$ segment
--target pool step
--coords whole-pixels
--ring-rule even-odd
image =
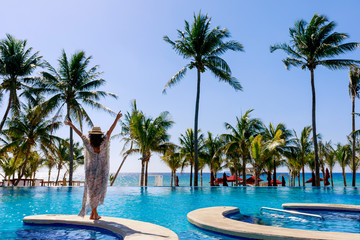
[[[278,209],[266,207],[262,207],[260,210],[261,214],[263,210],[266,210],[278,212],[285,213],[293,215],[297,215],[309,217],[316,218],[323,220],[323,217],[320,215],[316,214],[312,214],[295,211],[289,210]]]

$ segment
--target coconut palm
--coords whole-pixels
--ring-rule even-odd
[[[182,159],[180,153],[178,152],[176,152],[176,147],[174,146],[168,147],[164,154],[161,158],[171,170],[171,187],[172,187],[174,182],[175,182],[176,177],[176,173],[177,169],[181,168],[183,163],[182,164]]]
[[[48,71],[41,72],[41,82],[35,83],[39,91],[51,94],[50,98],[47,102],[48,106],[53,109],[57,109],[56,117],[58,116],[64,106],[66,107],[66,118],[70,120],[74,117],[79,123],[82,131],[83,121],[87,122],[91,127],[93,124],[83,105],[91,106],[92,108],[101,109],[109,112],[113,112],[98,102],[99,99],[108,96],[116,98],[116,95],[108,92],[96,90],[101,86],[105,84],[105,80],[100,78],[101,72],[98,71],[98,67],[97,65],[90,67],[90,63],[92,57],[86,57],[85,52],[81,51],[73,54],[69,60],[68,57],[63,49],[61,57],[58,60],[59,68],[58,70],[53,67],[47,62],[45,64],[48,69]],[[72,185],[73,167],[73,131],[70,126],[70,150],[69,154],[70,168],[69,184]]]
[[[11,178],[12,175],[13,177],[16,171],[21,165],[21,161],[17,161],[17,159],[14,154],[11,155],[7,153],[4,153],[0,158],[0,166],[4,173],[5,174],[4,179],[7,179],[8,181],[8,186],[10,186]]]
[[[130,143],[130,147],[129,150],[131,151],[133,148],[134,140],[133,135],[131,132],[131,125],[135,118],[138,113],[143,114],[137,109],[136,100],[133,100],[132,104],[131,105],[131,112],[127,112],[124,116],[122,121],[121,122],[122,130],[120,134],[116,134],[111,138],[117,138],[121,136],[124,143],[123,151]],[[124,163],[128,156],[129,155],[125,154],[124,155],[123,159],[117,171],[110,182],[111,182],[110,185],[111,187],[114,183]]]
[[[173,124],[174,122],[169,119],[169,112],[162,112],[158,117],[154,119],[147,117],[143,113],[136,114],[131,125],[131,131],[133,135],[135,148],[127,151],[126,154],[139,153],[141,154],[142,167],[141,170],[141,178],[140,180],[141,186],[147,186],[148,164],[150,160],[152,152],[164,153],[167,147],[172,144],[168,142],[170,137],[167,131]]]
[[[225,142],[224,149],[224,153],[228,155],[229,154],[233,154],[236,156],[241,156],[242,164],[242,175],[243,179],[246,179],[246,165],[250,158],[250,138],[258,134],[263,131],[263,126],[262,122],[258,119],[254,118],[250,118],[250,113],[254,110],[249,110],[244,114],[240,118],[236,117],[236,125],[232,126],[230,123],[225,123],[225,128],[230,131],[230,133],[222,134],[221,136]],[[243,181],[243,185],[246,186],[246,181]]]
[[[297,135],[295,131],[294,130],[295,138],[295,146],[297,147],[300,161],[301,161],[302,170],[303,186],[305,186],[305,166],[308,160],[308,157],[312,151],[312,143],[311,136],[312,128],[309,126],[307,126],[302,129],[300,139]]]
[[[275,126],[271,123],[270,122],[269,127],[264,127],[264,132],[263,134],[265,139],[269,140],[274,138],[278,130],[281,130],[282,132],[281,138],[285,141],[283,145],[279,146],[278,147],[274,153],[272,159],[273,160],[271,164],[272,168],[268,169],[268,171],[272,171],[273,169],[273,177],[274,181],[273,182],[274,186],[278,186],[275,180],[277,179],[276,169],[281,163],[281,156],[285,151],[289,151],[290,145],[294,143],[294,139],[291,139],[292,135],[292,131],[286,128],[285,124],[281,123]]]
[[[190,186],[192,186],[193,176],[193,168],[195,161],[195,152],[194,143],[195,145],[194,137],[194,133],[193,129],[187,129],[185,133],[186,134],[181,134],[179,139],[180,145],[180,151],[181,155],[184,160],[183,163],[183,167],[187,165],[190,165]],[[197,138],[198,147],[198,151],[200,151],[201,152],[204,146],[204,137],[202,133],[201,134],[199,129],[198,131]],[[194,182],[194,187],[195,185],[195,180]]]
[[[329,168],[330,174],[332,188],[334,186],[333,181],[333,169],[336,163],[336,157],[335,159],[336,154],[334,148],[332,147],[330,142],[326,142],[325,145],[325,162]]]
[[[360,61],[357,61],[349,59],[332,59],[341,54],[355,50],[360,44],[353,42],[341,44],[343,41],[349,37],[347,34],[334,32],[336,25],[333,21],[329,22],[325,16],[315,14],[309,24],[304,20],[300,20],[295,23],[295,26],[289,29],[291,40],[290,44],[276,44],[270,47],[270,51],[273,52],[279,49],[284,51],[288,56],[283,62],[288,70],[292,66],[299,67],[309,70],[311,75],[312,103],[312,123],[314,151],[315,157],[315,179],[316,186],[320,186],[320,178],[318,152],[316,125],[316,108],[315,85],[314,71],[317,66],[323,66],[331,70],[346,68],[360,63]]]
[[[4,91],[9,93],[8,104],[1,122],[0,125],[0,133],[1,133],[5,122],[11,109],[12,113],[18,113],[20,109],[19,90],[22,90],[28,88],[26,79],[24,79],[32,74],[36,68],[42,65],[41,56],[39,56],[39,52],[32,53],[32,47],[27,48],[27,40],[17,40],[14,36],[7,34],[6,39],[0,40],[0,76],[4,79],[0,85],[0,95],[2,95]]]
[[[178,30],[179,40],[173,41],[167,36],[164,36],[164,40],[169,43],[176,52],[184,58],[191,61],[172,77],[167,83],[164,88],[163,93],[165,93],[166,89],[173,86],[185,76],[187,69],[191,69],[196,68],[197,72],[197,89],[195,109],[194,132],[194,137],[195,169],[194,186],[198,186],[198,144],[197,140],[198,128],[198,118],[200,94],[200,80],[201,74],[208,70],[220,81],[227,83],[236,90],[241,90],[242,88],[239,82],[235,78],[231,76],[231,71],[229,66],[225,60],[219,57],[228,50],[237,51],[243,51],[243,46],[236,41],[224,41],[225,39],[230,37],[230,32],[225,28],[221,30],[219,26],[212,29],[210,27],[211,18],[206,15],[202,15],[201,12],[196,16],[194,13],[194,21],[192,25],[185,21],[185,31]]]
[[[23,105],[24,111],[20,112],[18,117],[7,121],[8,129],[3,130],[7,135],[11,137],[11,141],[0,150],[0,155],[4,152],[17,148],[17,152],[24,154],[24,161],[21,168],[19,170],[20,173],[18,179],[14,183],[15,187],[26,173],[26,169],[28,166],[28,162],[31,152],[37,147],[41,149],[52,149],[52,144],[54,139],[59,138],[52,134],[54,130],[58,129],[61,123],[57,121],[51,121],[46,119],[48,112],[43,104],[39,102],[35,103],[29,103],[29,105]]]
[[[282,137],[282,132],[279,128],[272,139],[267,140],[260,134],[259,134],[255,137],[252,136],[250,139],[251,143],[250,148],[250,154],[253,161],[253,164],[255,172],[255,186],[259,186],[258,178],[259,178],[261,172],[266,164],[267,161],[272,161],[272,158],[275,153],[277,148],[285,144],[285,140]]]
[[[335,158],[338,162],[342,169],[342,172],[344,184],[345,188],[347,186],[346,179],[345,169],[347,165],[349,165],[351,157],[351,149],[350,145],[346,144],[346,145],[337,144],[337,146],[335,154]]]
[[[37,170],[43,166],[45,162],[45,158],[41,157],[38,152],[34,151],[30,153],[29,160],[28,168],[29,170],[29,176],[31,179],[35,179],[36,174]],[[35,183],[34,181],[33,183]]]
[[[295,145],[283,154],[286,159],[285,164],[288,167],[291,178],[291,185],[294,186],[295,186],[295,178],[298,177],[298,185],[299,187],[301,182],[300,179],[300,175],[302,167],[302,162],[301,158],[300,149],[297,145]]]
[[[360,96],[360,69],[357,67],[352,67],[350,68],[349,79],[350,79],[349,86],[349,94],[351,98],[352,102],[352,132],[355,132],[355,98],[359,98]],[[352,167],[351,169],[353,174],[352,185],[354,188],[356,184],[356,154],[355,150],[356,140],[356,135],[352,133]]]
[[[214,137],[212,133],[208,131],[208,135],[204,142],[204,148],[202,156],[202,160],[203,159],[205,164],[209,167],[211,175],[217,172],[220,168],[223,161],[223,158],[221,157],[222,153],[221,151],[224,145],[224,143],[220,137],[216,136]],[[212,187],[214,184],[212,181],[210,184]]]

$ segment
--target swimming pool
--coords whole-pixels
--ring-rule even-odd
[[[290,228],[308,230],[319,231],[323,231],[356,233],[360,233],[360,212],[316,211],[302,210],[300,212],[318,215],[322,217],[321,219],[307,216],[302,216],[283,213],[272,212],[264,211],[262,214],[248,215],[237,214],[230,217],[232,219],[246,222],[256,224],[278,227]]]
[[[188,212],[200,208],[215,206],[232,206],[239,207],[242,214],[256,216],[262,206],[280,208],[282,203],[300,202],[309,203],[313,202],[320,203],[351,204],[360,205],[360,190],[355,188],[318,188],[258,187],[206,187],[200,188],[180,187],[176,188],[166,187],[150,187],[146,188],[134,187],[109,187],[105,203],[99,209],[100,215],[114,217],[127,218],[154,223],[169,228],[178,234],[180,239],[228,240],[232,238],[204,231],[190,224],[186,217]],[[0,188],[0,236],[7,236],[7,239],[17,239],[16,232],[23,227],[22,218],[29,215],[42,214],[77,214],[80,208],[83,191],[83,187],[33,187],[31,188]]]

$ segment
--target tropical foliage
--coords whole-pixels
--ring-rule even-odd
[[[220,56],[229,50],[236,51],[243,51],[243,46],[238,42],[233,40],[229,41],[223,41],[231,36],[227,28],[220,29],[219,25],[212,30],[210,26],[211,20],[207,15],[202,15],[201,12],[197,15],[194,14],[193,22],[190,26],[189,22],[185,21],[185,27],[184,31],[178,30],[178,40],[172,41],[168,36],[164,36],[164,40],[170,44],[177,54],[190,61],[191,62],[187,64],[168,81],[164,88],[163,93],[165,93],[168,88],[173,86],[181,80],[185,75],[188,69],[196,68],[197,72],[197,88],[195,108],[194,135],[194,186],[198,186],[198,172],[199,168],[198,157],[199,150],[198,141],[198,119],[200,95],[201,72],[203,73],[207,70],[214,74],[217,79],[228,84],[236,90],[241,90],[242,88],[239,82],[231,74],[231,70],[227,62],[223,59]]]
[[[293,27],[289,29],[290,39],[291,37],[290,44],[283,43],[281,44],[276,44],[270,47],[270,51],[273,52],[276,50],[282,50],[289,56],[282,60],[288,70],[291,66],[300,67],[305,70],[309,70],[311,75],[312,103],[312,124],[315,166],[315,178],[316,186],[320,186],[319,158],[318,153],[318,147],[316,125],[316,113],[315,82],[314,71],[319,66],[323,66],[331,70],[341,69],[355,66],[360,63],[360,61],[357,61],[349,59],[334,59],[334,57],[355,50],[360,44],[355,42],[343,43],[349,36],[344,33],[339,33],[334,31],[336,24],[332,20],[331,22],[324,16],[315,14],[308,24],[304,19],[297,21]]]

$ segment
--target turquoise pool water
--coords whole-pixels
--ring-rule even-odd
[[[188,212],[199,208],[215,206],[234,206],[239,207],[242,214],[256,216],[262,206],[280,208],[282,203],[299,202],[308,203],[312,202],[321,203],[348,204],[360,204],[360,190],[355,188],[318,188],[258,187],[206,187],[200,188],[180,187],[176,188],[166,187],[150,187],[146,188],[134,187],[109,187],[107,197],[104,204],[99,209],[99,215],[127,218],[159,224],[172,230],[178,234],[181,239],[228,240],[232,238],[201,230],[188,223],[186,216]],[[83,191],[83,187],[43,187],[21,188],[8,188],[2,187],[0,191],[0,236],[9,239],[19,239],[15,232],[23,228],[22,218],[27,215],[42,214],[77,214],[80,208]],[[341,225],[332,231],[341,230]]]
[[[250,215],[252,216],[237,214],[229,217],[233,219],[250,223],[271,226],[290,228],[319,231],[333,231],[353,233],[360,233],[360,212],[347,212],[325,211],[309,211],[299,210],[299,212],[314,214],[319,215],[323,218],[294,215],[285,213],[281,213],[270,211],[265,211],[261,214]]]

